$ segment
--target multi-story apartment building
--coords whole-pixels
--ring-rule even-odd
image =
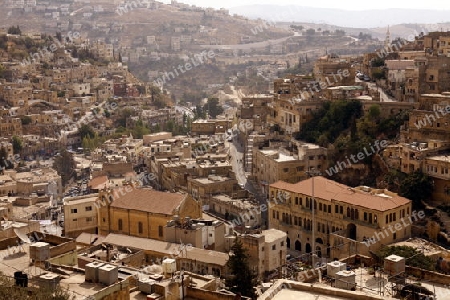
[[[256,180],[262,187],[265,194],[269,193],[268,192],[267,186],[280,180],[291,183],[295,183],[308,177],[306,173],[309,169],[313,169],[324,171],[327,164],[327,149],[314,144],[299,142],[292,142],[296,147],[287,148],[281,147],[271,147],[265,148],[253,147],[253,163],[252,174]]]
[[[286,246],[286,233],[280,230],[272,229],[264,230],[259,234],[244,234],[237,237],[242,243],[247,250],[250,258],[249,260],[249,264],[253,270],[258,275],[258,279],[262,280],[275,271],[281,272],[281,268],[286,262],[287,247]]]
[[[193,122],[192,121],[191,129],[191,133],[194,135],[211,135],[223,133],[227,132],[227,130],[231,128],[232,124],[231,120],[208,119],[210,120],[197,120]]]
[[[381,246],[409,238],[411,234],[411,226],[405,226],[394,232],[383,232],[382,236],[376,236],[379,240],[369,247],[363,243],[376,234],[395,225],[412,214],[411,201],[386,190],[372,189],[368,187],[352,188],[319,176],[293,184],[280,181],[270,185],[269,210],[269,227],[281,230],[287,233],[287,248],[304,253],[315,253],[319,257],[331,257],[340,258],[357,253],[362,254],[367,254]]]
[[[96,204],[99,195],[95,194],[88,195],[79,197],[67,198],[64,199],[64,235],[67,237],[75,238],[79,235],[84,232],[89,233],[97,233],[98,227],[98,207]]]
[[[318,59],[315,63],[313,72],[316,80],[325,83],[328,87],[333,86],[340,86],[342,85],[351,86],[355,84],[355,69],[350,62],[344,59],[338,57],[334,57],[330,55],[325,56],[325,57]]]

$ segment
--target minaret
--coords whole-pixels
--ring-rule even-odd
[[[390,33],[389,26],[388,24],[387,33],[386,31],[386,36],[384,44],[384,47],[387,48],[389,47],[391,42],[390,37]]]

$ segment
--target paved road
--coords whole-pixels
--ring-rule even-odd
[[[294,36],[294,35],[286,37],[285,37],[278,39],[274,39],[265,41],[246,44],[242,44],[220,45],[198,45],[202,48],[211,49],[230,50],[249,50],[253,48],[264,48],[270,45],[278,44],[281,43]]]
[[[245,175],[245,171],[243,163],[243,157],[244,159],[243,150],[244,150],[237,138],[237,134],[233,134],[233,141],[231,142],[225,142],[228,144],[229,150],[229,155],[231,158],[230,162],[233,170],[236,175],[236,179],[237,179],[239,184],[244,187],[247,185],[247,179]],[[236,126],[232,129],[235,130]],[[232,131],[235,132],[237,131]]]

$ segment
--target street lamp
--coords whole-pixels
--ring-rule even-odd
[[[310,170],[306,171],[306,174],[312,178],[312,205],[312,233],[312,257],[311,255],[312,262],[312,266],[315,270],[315,255],[316,250],[315,245],[315,203],[316,203],[315,199],[314,178],[316,176],[321,175],[320,171],[316,170],[313,168]]]
[[[182,296],[181,298],[182,300],[186,299],[184,297],[184,271],[182,270],[180,271],[181,283],[181,292]]]

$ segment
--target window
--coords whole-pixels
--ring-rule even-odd
[[[339,206],[337,205],[335,205],[335,213],[339,213]]]
[[[159,237],[163,237],[163,226],[159,226],[158,229]]]
[[[283,168],[283,171],[287,173],[288,171],[289,173],[289,168]]]
[[[138,233],[141,234],[143,233],[143,223],[142,222],[138,222]]]
[[[88,211],[92,211],[92,206],[89,206],[85,207],[85,210]]]
[[[283,247],[284,245],[284,241],[281,241],[280,246]]]
[[[73,214],[77,213],[77,209],[71,209],[71,213]]]
[[[273,211],[272,216],[274,220],[276,217],[275,211],[273,209],[272,213]]]
[[[295,197],[295,204],[298,205],[298,199],[299,201],[298,197]]]
[[[272,250],[276,250],[276,245],[272,245]]]
[[[106,218],[102,218],[102,221],[105,222],[106,222]]]
[[[368,220],[368,216],[366,212],[364,212],[364,221],[367,221]]]
[[[389,219],[388,221],[389,216],[387,215],[386,214],[386,218],[385,222],[386,224],[389,223]]]
[[[118,219],[118,229],[119,231],[123,230],[123,223],[122,219]]]
[[[343,206],[340,206],[340,214],[343,214]]]
[[[319,210],[322,211],[322,203],[319,203]]]
[[[393,240],[396,240],[396,233],[393,233]]]
[[[86,222],[92,222],[93,220],[93,218],[91,217],[87,217],[86,220]]]
[[[73,218],[73,222],[77,222],[77,221],[76,217],[74,220]]]

